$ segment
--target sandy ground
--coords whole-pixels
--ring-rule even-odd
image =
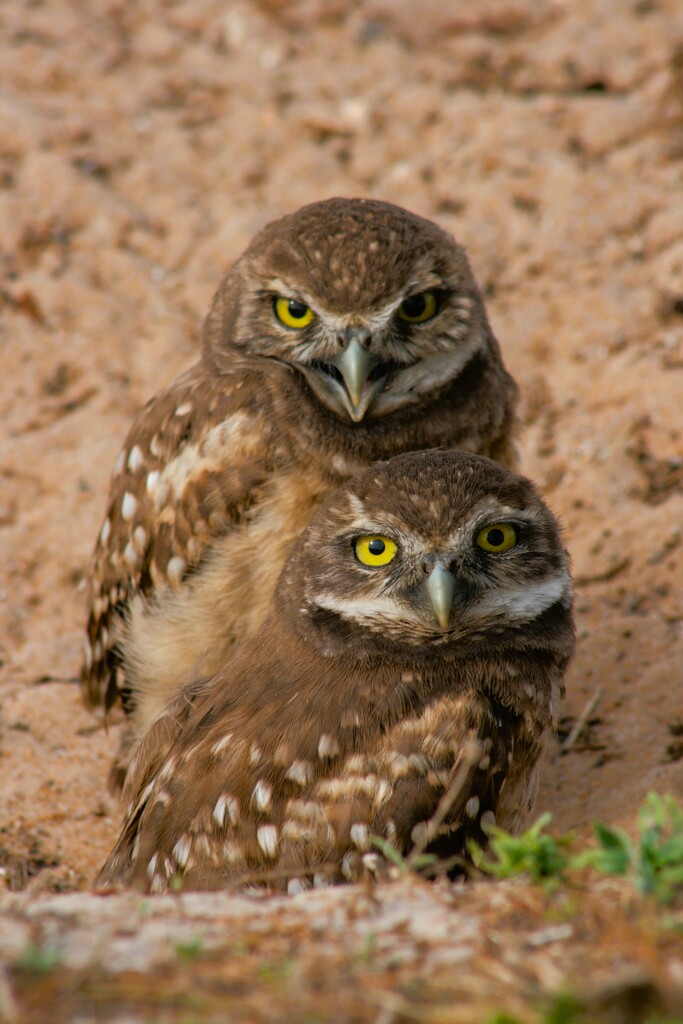
[[[149,0],[145,3],[15,0],[0,6],[0,433],[0,867],[10,890],[86,888],[118,831],[119,809],[105,790],[106,771],[118,739],[82,710],[77,685],[84,614],[84,578],[104,507],[109,472],[130,420],[140,404],[194,360],[198,327],[222,273],[263,223],[312,199],[335,195],[380,196],[436,220],[465,244],[485,293],[493,326],[524,395],[523,469],[538,482],[564,524],[576,574],[579,651],[568,682],[563,735],[593,696],[599,702],[571,752],[549,751],[538,809],[553,811],[556,827],[586,830],[592,818],[628,826],[650,788],[683,796],[683,7],[678,0],[484,0],[480,3],[317,0]]]

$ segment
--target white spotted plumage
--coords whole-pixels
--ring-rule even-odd
[[[120,784],[128,767],[129,749],[190,679],[212,675],[263,623],[277,579],[291,545],[332,489],[376,460],[419,448],[466,448],[515,465],[516,386],[505,369],[466,257],[460,245],[434,224],[390,204],[367,200],[334,199],[312,204],[264,228],[222,281],[203,328],[201,360],[146,404],[132,426],[114,466],[109,501],[94,553],[87,627],[90,656],[84,660],[82,676],[87,702],[106,711],[121,700],[130,720],[112,781]],[[296,295],[306,299],[315,314],[310,329],[297,333],[278,320],[273,299]],[[402,318],[402,306],[427,295],[435,299],[431,315],[418,325]],[[133,608],[138,593],[146,600]]]
[[[289,554],[263,628],[214,677],[189,682],[139,742],[125,790],[130,805],[119,842],[102,871],[99,882],[132,884],[154,892],[173,887],[263,886],[296,893],[318,883],[333,884],[381,871],[382,854],[373,837],[385,837],[402,857],[414,849],[434,855],[444,871],[457,871],[472,839],[485,844],[490,826],[519,827],[536,795],[539,755],[555,718],[564,672],[573,650],[571,581],[557,523],[529,482],[489,460],[459,452],[414,452],[373,467],[330,496]],[[353,530],[365,535],[363,507],[370,523],[394,542],[395,555],[380,567],[368,566],[357,556]],[[499,553],[480,546],[481,525],[501,523],[502,509],[515,528],[490,527],[495,535],[511,538]],[[377,628],[375,599],[378,593],[390,599],[381,612],[401,621],[401,630]],[[171,873],[159,872],[163,857],[173,862]],[[434,597],[432,572],[443,589]],[[150,857],[159,853],[150,881]]]

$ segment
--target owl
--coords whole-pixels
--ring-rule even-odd
[[[142,733],[189,678],[215,674],[234,648],[260,628],[289,548],[330,491],[376,460],[420,448],[455,447],[480,453],[514,467],[517,387],[504,366],[464,250],[438,226],[395,206],[373,200],[333,199],[308,206],[263,228],[218,288],[204,326],[200,361],[143,407],[114,466],[107,512],[94,551],[82,678],[86,703],[108,710],[120,699],[133,722],[112,779],[120,782],[126,770],[126,749],[133,737]]]
[[[417,845],[441,858],[464,858],[470,837],[482,842],[491,822],[515,830],[533,805],[537,784],[537,763],[546,734],[552,729],[574,643],[571,577],[557,522],[528,480],[481,456],[451,450],[407,453],[370,467],[330,494],[290,551],[264,622],[213,677],[190,682],[137,745],[123,793],[128,805],[121,835],[95,884],[132,886],[153,892],[255,885],[291,891],[358,878],[379,837],[404,855]]]

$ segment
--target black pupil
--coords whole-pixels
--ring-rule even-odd
[[[308,311],[308,307],[306,305],[295,300],[290,300],[288,306],[288,311],[291,317],[295,319],[303,319]]]
[[[407,316],[416,318],[422,315],[426,309],[426,300],[423,294],[417,294],[405,300],[402,304],[402,310]]]
[[[499,547],[505,542],[505,535],[501,529],[492,529],[488,531],[487,540],[491,547]]]
[[[369,542],[368,549],[371,554],[375,556],[383,555],[386,545],[381,539],[375,538]]]

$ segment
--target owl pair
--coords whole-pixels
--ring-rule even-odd
[[[556,523],[528,481],[473,451],[513,465],[516,387],[505,370],[464,253],[440,228],[395,207],[371,201],[333,200],[306,208],[264,229],[223,281],[206,321],[201,362],[149,403],[134,426],[115,470],[108,514],[96,547],[84,677],[90,702],[108,708],[120,697],[131,722],[115,773],[129,804],[121,836],[99,882],[127,882],[159,892],[178,883],[199,889],[258,882],[293,888],[357,877],[377,835],[405,853],[416,844],[443,857],[456,857],[493,817],[511,827],[533,800],[537,757],[553,718],[573,640],[570,578]]]

